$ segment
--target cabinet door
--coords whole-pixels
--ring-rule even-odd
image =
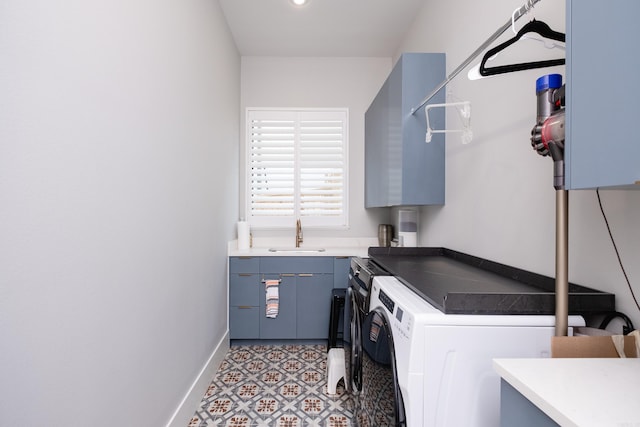
[[[296,279],[297,291],[297,337],[300,339],[328,339],[331,296],[331,292],[333,287],[333,274],[299,274]]]
[[[229,333],[231,339],[257,339],[260,337],[259,324],[259,307],[247,306],[231,306],[229,309]]]
[[[399,59],[365,114],[365,208],[407,205],[420,205],[443,204],[445,193],[445,158],[444,135],[437,133],[429,144],[425,143],[426,131],[426,116],[423,108],[411,115],[411,109],[419,104],[426,95],[445,78],[445,54],[433,53],[405,53]],[[433,129],[443,129],[445,122],[444,109],[435,109],[429,112],[430,124]],[[444,102],[445,94],[443,90],[430,100],[431,104]]]
[[[637,141],[635,126],[638,114],[637,102],[640,97],[640,80],[637,73],[640,68],[640,54],[635,44],[640,38],[640,25],[636,23],[640,10],[640,2],[636,0],[568,0],[566,10],[567,28],[566,137],[565,160],[566,188],[573,189],[625,186],[629,188],[640,188],[640,145]]]
[[[560,426],[544,412],[506,381],[501,378],[500,391],[500,426],[535,427],[555,427]]]
[[[259,307],[259,299],[260,277],[258,273],[230,273],[229,278],[229,302],[230,306],[250,306]]]
[[[394,120],[400,116],[400,112],[391,110],[392,102],[391,93],[401,94],[401,80],[400,69],[396,65],[374,99],[365,114],[365,208],[373,207],[390,206],[391,202],[389,199],[391,183],[389,178],[390,164],[394,159],[398,159],[398,156],[391,156],[402,152],[397,141],[395,150],[391,150],[392,142],[398,138],[393,136],[401,134],[401,124]]]
[[[346,289],[348,286],[349,279],[348,275],[350,266],[350,257],[336,257],[334,260],[334,271],[333,275],[334,279],[334,283],[333,287],[337,289]]]
[[[263,279],[281,279],[278,289],[279,299],[278,315],[274,318],[266,318],[266,291],[263,284],[261,284],[259,317],[260,335],[260,339],[291,339],[296,338],[296,278],[294,274],[280,274],[282,275],[265,274]]]

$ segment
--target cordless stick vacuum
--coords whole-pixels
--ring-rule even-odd
[[[556,190],[556,273],[555,286],[556,300],[555,315],[556,319],[555,336],[566,336],[568,332],[568,295],[569,291],[568,280],[568,192],[565,188],[564,169],[565,115],[564,105],[565,101],[565,87],[562,83],[562,76],[558,74],[550,74],[540,77],[536,82],[537,106],[537,121],[531,133],[531,145],[538,154],[551,157],[554,163],[553,169],[554,173],[553,185]]]

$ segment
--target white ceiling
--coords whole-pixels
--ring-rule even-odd
[[[310,4],[300,7],[293,6],[289,0],[219,0],[241,56],[296,56],[389,57],[393,56],[407,30],[424,4],[426,0],[310,0]]]

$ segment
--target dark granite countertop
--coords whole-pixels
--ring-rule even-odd
[[[379,248],[373,247],[368,250],[370,258],[444,313],[451,314],[555,314],[555,279],[444,248]],[[582,315],[615,311],[615,295],[569,283],[569,313]]]

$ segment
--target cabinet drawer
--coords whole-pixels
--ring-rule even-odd
[[[306,257],[303,256],[299,257],[261,257],[260,270],[263,273],[333,273],[333,257],[323,256],[313,257],[315,256]]]
[[[260,257],[229,257],[229,273],[258,273],[260,266]]]
[[[259,338],[259,307],[238,306],[240,307],[231,306],[229,310],[229,333],[231,339],[255,339]]]
[[[238,273],[229,275],[229,302],[231,306],[239,306],[243,305],[250,306],[259,306],[260,275],[257,273]]]

